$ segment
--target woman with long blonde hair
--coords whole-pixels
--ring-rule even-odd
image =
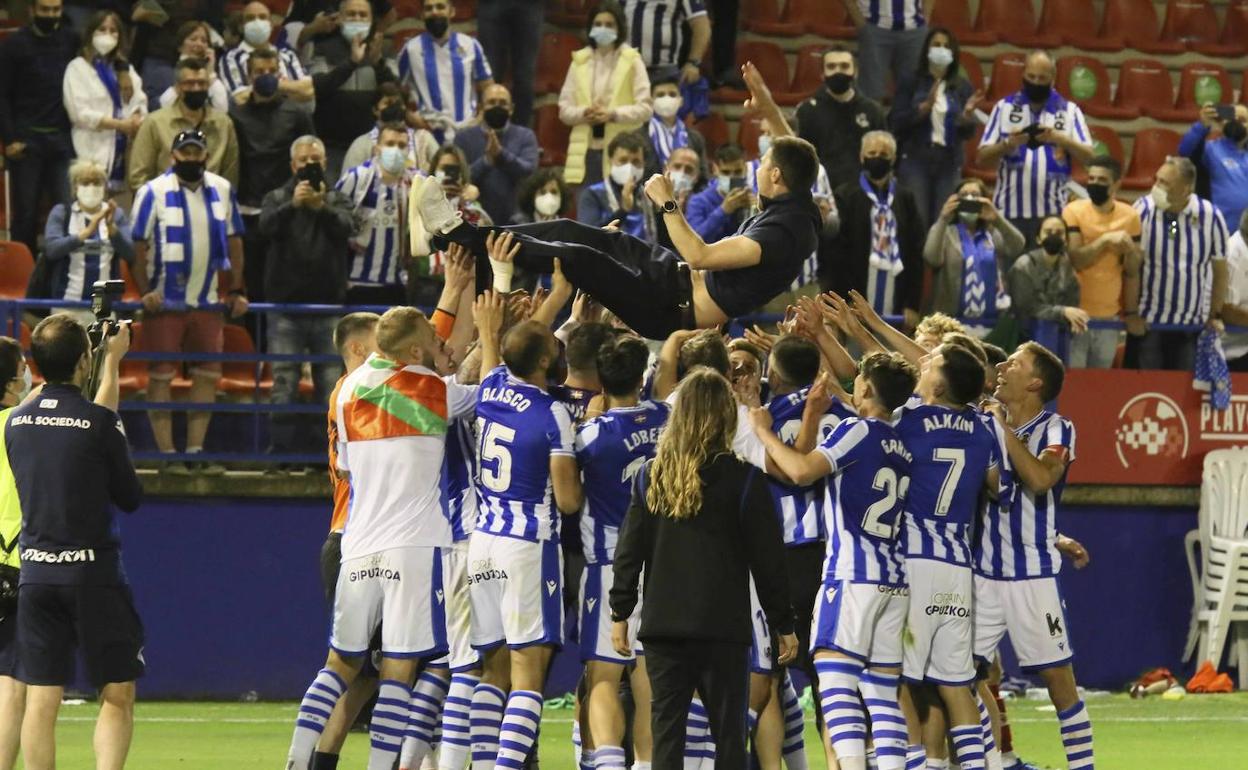
[[[621,529],[614,562],[614,581],[610,594],[614,644],[621,653],[628,646],[627,621],[638,602],[638,582],[644,568],[645,581],[639,637],[645,651],[652,690],[653,770],[682,769],[687,713],[695,689],[705,705],[716,749],[716,770],[743,770],[746,766],[746,724],[751,626],[750,577],[754,580],[767,621],[780,639],[780,663],[793,659],[796,647],[781,535],[764,475],[735,456],[731,448],[738,412],[729,382],[715,371],[701,367],[682,380],[671,416],[659,439],[656,455],[635,477],[632,502]]]

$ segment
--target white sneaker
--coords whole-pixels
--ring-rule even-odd
[[[430,234],[444,235],[462,223],[462,215],[448,200],[442,187],[436,178],[426,178],[419,193],[417,208],[425,229]]]

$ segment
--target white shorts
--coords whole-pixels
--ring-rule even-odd
[[[1056,577],[1021,580],[998,580],[976,575],[974,579],[975,612],[974,635],[974,650],[977,659],[990,660],[1005,634],[1009,634],[1011,644],[1024,671],[1030,672],[1068,664],[1073,658],[1073,650],[1067,633],[1064,605]]]
[[[772,638],[765,614],[757,595],[754,579],[750,576],[749,581],[751,604],[751,613],[752,639],[750,663],[750,669],[752,673],[763,675],[771,675],[776,668],[773,652]]]
[[[642,653],[637,637],[640,622],[641,606],[640,600],[629,619],[629,638],[634,652],[626,657],[620,655],[614,650],[612,642],[612,624],[609,597],[613,582],[613,567],[611,563],[594,563],[586,565],[581,577],[579,625],[580,658],[583,662],[597,660],[624,665],[633,660]]]
[[[446,632],[449,649],[448,655],[444,662],[453,672],[462,672],[477,668],[481,665],[481,656],[471,645],[471,604],[467,579],[468,551],[469,544],[466,540],[454,544],[451,548],[443,548],[443,577],[445,589],[445,614],[447,626]]]
[[[497,535],[479,530],[470,535],[468,555],[468,581],[471,606],[471,644],[477,650],[491,649],[505,643],[513,649],[540,644],[560,646],[563,638],[562,571],[560,546],[557,540],[534,542]]]
[[[342,562],[336,589],[330,647],[346,657],[366,654],[378,625],[382,627],[381,651],[382,657],[403,658],[431,658],[446,654],[448,648],[443,600],[442,549],[433,547],[405,547],[385,550]]]
[[[910,681],[955,686],[974,682],[973,645],[973,584],[971,568],[928,559],[908,559],[905,564],[911,592],[904,641],[904,677]]]
[[[830,580],[823,585],[820,597],[815,606],[811,632],[811,653],[821,649],[841,652],[874,667],[896,667],[902,664],[902,636],[907,614],[909,589],[903,586],[889,586],[848,581]]]

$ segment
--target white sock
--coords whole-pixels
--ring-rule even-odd
[[[521,769],[534,743],[542,714],[542,698],[539,692],[525,690],[512,690],[508,697],[499,735],[499,749],[495,767],[513,770]]]
[[[1061,737],[1070,770],[1080,770],[1093,768],[1093,739],[1092,728],[1085,704],[1081,699],[1074,706],[1058,714],[1061,731]]]
[[[339,676],[329,669],[321,669],[311,684],[300,704],[287,761],[294,767],[299,768],[307,767],[311,760],[315,747],[334,708],[348,686]]]
[[[866,722],[858,694],[858,683],[863,670],[863,664],[849,659],[837,659],[823,658],[815,661],[821,710],[830,738],[833,749],[844,770],[855,770],[846,764],[847,760],[861,759],[865,766],[865,746]]]
[[[686,744],[684,754],[684,764],[685,770],[699,770],[706,762],[708,767],[713,767],[714,759],[714,744],[709,729],[709,720],[703,704],[699,698],[695,696],[691,701],[687,719],[686,738]]]
[[[895,674],[885,674],[867,669],[860,679],[859,688],[870,716],[872,736],[877,763],[879,770],[905,770],[907,763],[907,745],[908,739],[906,722],[898,701],[899,676]]]
[[[798,694],[789,675],[786,671],[781,690],[781,696],[784,726],[784,736],[782,750],[784,764],[788,770],[808,770],[804,739],[805,719]]]
[[[396,680],[381,680],[377,700],[373,710],[370,726],[371,747],[369,757],[368,770],[392,770],[400,751],[408,720],[411,691],[404,683]]]
[[[581,733],[579,720],[573,720],[571,735],[572,739],[574,758],[577,768],[582,768],[583,749],[581,739]]]
[[[630,770],[651,770],[652,763],[648,761],[635,761]]]
[[[426,670],[420,674],[412,691],[409,707],[409,719],[400,754],[400,770],[417,770],[432,750],[444,700],[449,686],[447,681],[434,671]]]
[[[948,731],[953,745],[954,758],[960,766],[961,770],[983,770],[985,766],[984,749],[982,728],[980,724],[960,725],[953,727]]]
[[[907,747],[905,770],[924,770],[927,764],[925,749],[924,745],[912,745]]]
[[[758,727],[758,714],[756,710],[750,707],[747,712],[747,735],[752,739],[756,732]]]
[[[601,745],[594,752],[594,767],[600,770],[625,770],[625,751],[621,746]]]
[[[470,714],[474,690],[480,681],[480,677],[472,673],[454,673],[452,677],[447,695],[443,705],[441,724],[441,741],[439,745],[438,770],[464,770],[471,754],[472,746]]]
[[[496,762],[499,749],[499,734],[503,713],[503,706],[506,700],[506,694],[497,687],[482,682],[477,685],[474,691],[471,703],[471,744],[472,770],[493,770]]]
[[[949,759],[940,759],[930,758],[926,760],[926,766],[927,770],[949,770],[950,764]]]
[[[979,712],[985,750],[985,763],[987,770],[1003,770],[1003,766],[1001,754],[996,745],[992,729],[991,717],[977,689],[975,693],[977,707]]]

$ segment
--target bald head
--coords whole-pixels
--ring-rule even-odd
[[[558,345],[556,339],[547,326],[535,321],[525,321],[515,326],[507,332],[503,339],[501,352],[503,360],[513,375],[526,380],[542,375],[551,365],[558,354]]]

